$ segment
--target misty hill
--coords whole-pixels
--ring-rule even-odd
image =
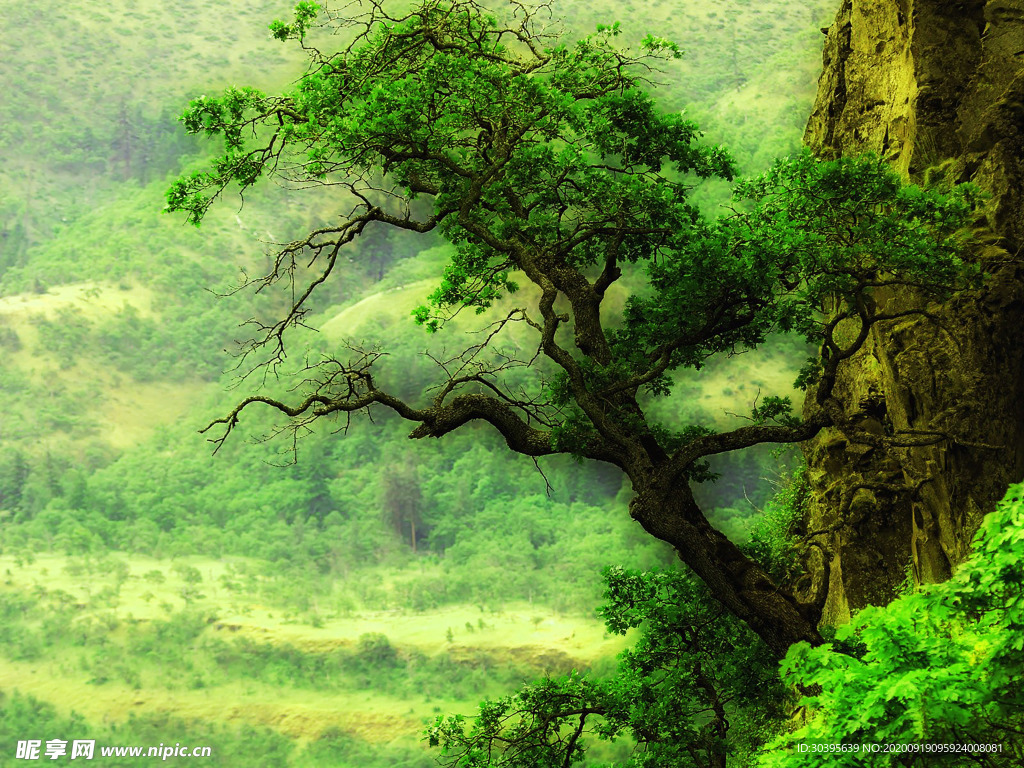
[[[67,694],[58,684],[29,683],[42,658],[51,678],[67,674],[78,713],[94,728],[106,716],[131,733],[157,735],[160,717],[200,718],[195,734],[227,744],[252,725],[281,761],[292,749],[322,747],[319,764],[331,765],[328,745],[344,742],[354,765],[393,764],[364,750],[365,730],[321,689],[308,724],[296,724],[279,706],[269,715],[253,702],[288,687],[287,703],[305,697],[295,680],[327,663],[338,686],[373,694],[380,720],[413,739],[427,716],[470,704],[540,670],[559,653],[596,666],[607,649],[591,617],[601,593],[599,570],[610,562],[641,568],[672,562],[672,553],[643,535],[625,512],[629,491],[614,471],[554,460],[534,465],[508,457],[495,437],[478,432],[428,449],[406,439],[407,429],[392,419],[355,423],[343,438],[326,423],[299,442],[296,465],[288,433],[266,443],[235,440],[216,455],[198,430],[251,390],[253,379],[238,384],[232,353],[251,330],[240,323],[275,316],[288,297],[233,288],[267,268],[270,249],[335,217],[337,201],[274,187],[246,194],[245,205],[223,204],[197,230],[161,213],[170,177],[199,167],[212,149],[185,135],[175,119],[190,99],[237,82],[275,89],[295,77],[299,57],[268,37],[266,23],[289,12],[287,4],[141,3],[101,8],[75,0],[46,11],[3,0],[0,8],[13,34],[3,38],[0,73],[9,86],[0,120],[0,387],[6,405],[0,428],[0,549],[10,575],[0,593],[8,622],[0,666],[1,705],[12,722],[68,729],[69,707],[53,712],[11,696],[14,689],[55,704]],[[667,109],[685,109],[713,142],[727,144],[749,172],[798,147],[820,60],[820,31],[833,3],[736,0],[710,3],[556,4],[570,35],[621,19],[625,35],[660,34],[677,39],[686,53],[658,93]],[[369,233],[352,245],[343,280],[326,287],[299,345],[309,355],[329,354],[349,336],[381,341],[401,360],[444,339],[428,339],[408,316],[432,289],[443,248],[438,241]],[[682,383],[658,413],[668,421],[729,420],[728,404],[789,388],[803,348],[780,341],[767,357],[710,368]],[[719,461],[722,481],[705,489],[723,527],[743,535],[773,490],[761,480],[785,465],[765,451]],[[340,629],[385,606],[403,619],[439,610],[426,639],[380,626]],[[402,676],[419,664],[436,687],[448,677],[469,681],[444,699],[407,701],[413,690]],[[431,383],[425,362],[391,370],[395,385],[415,396]],[[130,708],[88,711],[91,690],[105,701],[138,699],[147,719],[125,726]],[[502,642],[513,630],[494,617],[512,605],[532,642]],[[151,655],[186,648],[166,664],[196,665],[179,686]],[[268,414],[245,424],[250,440],[274,434],[279,426]],[[234,714],[218,722],[219,698],[238,694]],[[318,638],[344,646],[337,658],[308,645]],[[395,654],[359,637],[390,634]],[[246,687],[245,664],[263,669],[253,691]],[[461,319],[455,333],[468,335],[485,317]],[[722,198],[711,186],[698,194],[709,209]],[[197,582],[170,564],[193,564],[203,573]],[[97,588],[82,593],[72,586],[91,577]],[[154,706],[166,689],[177,704]],[[266,392],[280,391],[287,383],[268,380]],[[419,748],[399,746],[417,761]]]

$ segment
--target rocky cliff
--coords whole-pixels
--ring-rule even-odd
[[[909,573],[919,582],[943,581],[965,557],[981,518],[1003,494],[1008,483],[1024,478],[1024,204],[1024,0],[949,2],[938,0],[844,0],[833,25],[825,31],[824,69],[804,141],[817,155],[828,158],[873,150],[913,181],[930,184],[973,181],[992,195],[980,224],[977,256],[990,276],[984,288],[929,307],[911,292],[876,297],[881,306],[924,309],[928,313],[879,325],[836,387],[851,424],[887,437],[883,449],[857,442],[849,430],[829,429],[805,447],[812,497],[808,523],[810,577],[800,585],[804,598],[824,602],[824,624],[846,621],[852,608],[888,602]]]

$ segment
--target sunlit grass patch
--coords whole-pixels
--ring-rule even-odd
[[[168,715],[185,720],[267,727],[305,743],[333,729],[376,744],[417,737],[424,725],[440,712],[469,711],[478,699],[545,673],[557,674],[588,667],[624,647],[622,637],[609,638],[599,620],[561,615],[541,605],[519,601],[491,611],[478,606],[450,605],[431,612],[383,611],[360,607],[343,616],[325,617],[320,627],[301,623],[267,602],[267,595],[224,586],[225,580],[238,579],[240,565],[257,562],[193,557],[164,560],[135,555],[108,554],[101,557],[43,554],[27,557],[9,553],[0,556],[0,601],[20,639],[9,638],[0,657],[0,690],[16,689],[55,705],[63,716],[76,711],[92,721],[121,722],[130,716]],[[391,649],[386,659],[368,655],[374,637]]]

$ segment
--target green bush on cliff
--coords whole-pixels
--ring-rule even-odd
[[[857,614],[849,625],[838,628],[833,642],[814,649],[803,643],[793,647],[782,665],[787,682],[821,689],[801,702],[811,714],[805,725],[777,740],[760,765],[781,768],[821,765],[825,758],[834,766],[892,765],[897,758],[885,749],[903,750],[902,765],[1024,765],[1024,588],[1024,484],[1014,485],[994,512],[988,515],[976,538],[974,554],[948,582],[926,586],[883,607],[868,607]],[[983,745],[973,752],[952,751],[970,744]],[[837,749],[848,750],[823,753],[814,749]]]

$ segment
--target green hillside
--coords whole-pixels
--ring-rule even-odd
[[[560,458],[534,464],[508,456],[496,436],[481,430],[430,445],[407,440],[408,428],[393,418],[319,424],[295,445],[270,414],[257,415],[217,455],[199,430],[253,390],[285,392],[289,380],[237,378],[249,370],[233,354],[253,330],[244,321],[275,318],[289,297],[235,287],[269,269],[272,248],[337,217],[342,196],[267,186],[224,201],[197,230],[162,212],[171,178],[201,166],[215,148],[187,136],[175,119],[191,99],[238,83],[277,89],[294,80],[303,65],[297,50],[269,39],[267,23],[292,12],[287,3],[144,2],[102,7],[75,0],[47,9],[0,0],[9,33],[0,44],[0,75],[7,86],[0,113],[0,390],[6,403],[0,432],[0,755],[24,738],[95,738],[111,745],[185,740],[213,744],[223,766],[426,766],[434,763],[420,736],[439,713],[471,712],[479,702],[546,673],[612,669],[625,642],[595,618],[605,565],[645,568],[675,563],[673,553],[641,531],[626,513],[630,492],[617,472]],[[551,9],[570,37],[617,20],[632,39],[652,32],[678,40],[686,55],[661,76],[660,103],[700,122],[709,141],[728,144],[747,172],[797,148],[820,60],[820,28],[834,9],[825,0],[594,4],[558,0]],[[416,353],[453,348],[516,304],[512,297],[482,316],[461,316],[444,335],[428,336],[409,317],[434,288],[446,251],[438,239],[368,233],[351,245],[343,277],[324,287],[286,365],[337,352],[347,339],[378,341],[392,353],[385,377],[404,393],[417,396],[432,384],[430,360]],[[764,394],[788,394],[805,350],[778,339],[756,360],[738,356],[679,380],[674,394],[653,411],[668,424],[733,423]],[[774,489],[762,479],[788,472],[790,459],[764,451],[724,457],[714,466],[723,479],[700,489],[720,526],[743,538]],[[631,745],[620,743],[592,753],[594,761],[623,759]],[[722,199],[722,189],[708,186],[696,196],[710,210]]]

